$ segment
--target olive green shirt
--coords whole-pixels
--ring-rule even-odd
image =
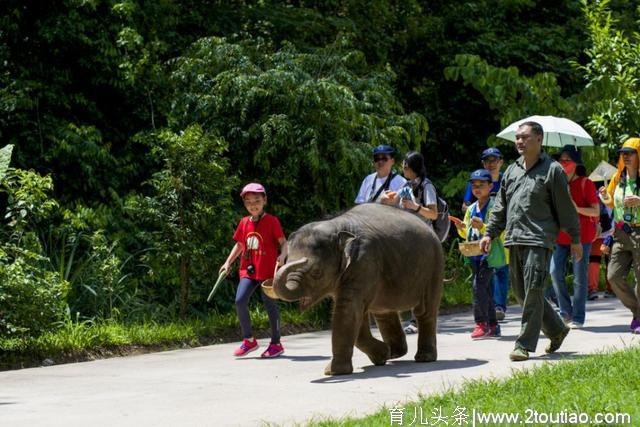
[[[580,228],[578,214],[573,204],[566,176],[561,166],[544,153],[541,153],[539,160],[528,171],[522,166],[525,158],[521,157],[508,167],[502,179],[501,185],[486,228],[486,234],[493,239],[505,231],[504,246],[518,245],[544,247],[553,250],[560,228],[566,231],[574,244],[580,243]]]

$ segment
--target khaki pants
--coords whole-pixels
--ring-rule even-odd
[[[558,314],[544,297],[544,291],[549,273],[550,260],[552,252],[546,248],[520,245],[509,246],[510,252],[509,269],[511,285],[517,300],[522,307],[521,331],[516,341],[515,346],[531,352],[535,352],[541,329],[547,337],[551,338],[560,335],[566,327]]]
[[[612,248],[607,277],[614,291],[624,306],[628,308],[636,319],[640,318],[640,286],[638,283],[640,276],[640,232],[635,231],[630,235],[621,230],[616,229],[614,234],[615,240]],[[633,265],[635,276],[635,284],[629,284],[626,279]]]

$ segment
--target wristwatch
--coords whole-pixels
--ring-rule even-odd
[[[422,208],[419,204],[418,207],[413,211],[417,213],[422,209],[420,208]]]

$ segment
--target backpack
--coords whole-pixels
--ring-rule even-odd
[[[450,224],[448,204],[445,200],[438,196],[436,190],[436,206],[438,217],[434,220],[432,220],[433,229],[441,242],[443,242],[448,236],[450,228]],[[421,200],[423,206],[425,205],[424,190],[424,184],[433,184],[429,179],[425,177],[423,182],[418,187],[418,192],[421,193],[418,200]]]
[[[597,224],[597,231],[596,238],[600,237],[602,233],[609,231],[612,227],[612,220],[606,207],[602,202],[599,203],[600,211],[599,220]]]

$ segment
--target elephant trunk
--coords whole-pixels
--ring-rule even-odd
[[[278,270],[274,278],[273,287],[274,291],[279,298],[288,301],[295,301],[299,299],[303,296],[302,281],[304,273],[309,269],[305,268],[308,262],[308,258],[304,257],[297,260],[286,264]]]

